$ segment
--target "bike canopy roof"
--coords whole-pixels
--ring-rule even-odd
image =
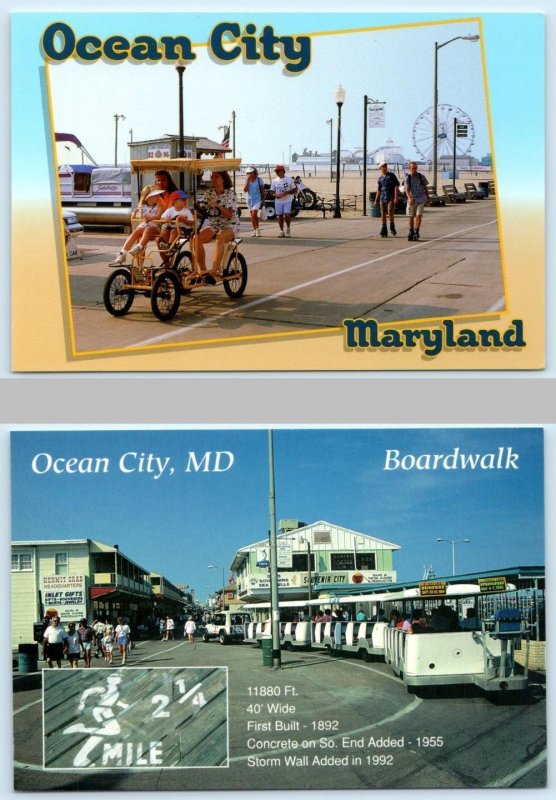
[[[138,173],[143,172],[150,172],[165,169],[169,171],[188,172],[190,173],[201,174],[206,171],[214,172],[231,171],[238,171],[241,167],[241,159],[225,158],[196,159],[188,158],[148,158],[150,159],[131,160],[131,166],[133,171]]]

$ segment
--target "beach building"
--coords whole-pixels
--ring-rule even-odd
[[[302,599],[308,596],[310,586],[313,598],[334,589],[357,586],[367,588],[381,584],[388,584],[396,581],[396,573],[393,567],[393,553],[401,547],[396,544],[322,520],[309,524],[290,519],[280,521],[278,539],[278,579],[281,599]],[[263,539],[237,550],[230,568],[236,572],[238,598],[244,602],[267,601],[270,597],[270,549],[268,539]]]

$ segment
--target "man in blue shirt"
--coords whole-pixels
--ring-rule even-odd
[[[387,215],[389,219],[391,236],[396,236],[396,230],[394,220],[394,215],[395,207],[398,201],[399,185],[398,179],[394,173],[388,171],[388,167],[387,163],[382,163],[379,168],[380,172],[375,200],[375,207],[380,203],[382,225],[380,236],[384,238],[388,236],[387,225]]]

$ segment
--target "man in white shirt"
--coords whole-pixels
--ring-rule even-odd
[[[279,164],[275,166],[276,178],[271,181],[271,190],[274,194],[275,200],[275,209],[280,228],[279,237],[290,237],[291,210],[293,197],[296,191],[295,183],[292,178],[285,175],[285,167]],[[286,223],[286,229],[284,232],[284,218]]]
[[[63,655],[65,640],[67,636],[66,631],[60,626],[60,621],[57,617],[53,617],[50,624],[45,630],[43,636],[43,656],[46,660],[49,668],[53,668],[53,661],[56,661],[57,668],[61,668],[61,663]]]

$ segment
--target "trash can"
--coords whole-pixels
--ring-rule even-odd
[[[478,189],[483,192],[483,193],[485,197],[489,197],[489,182],[487,181],[478,181]]]
[[[30,644],[20,644],[18,647],[18,669],[20,673],[25,673],[36,672],[38,669],[38,646],[35,642]]]
[[[273,667],[273,655],[272,636],[264,636],[262,640],[263,666]]]
[[[369,192],[369,216],[381,218],[381,214],[380,205],[376,206],[374,204],[376,196],[376,192]]]

